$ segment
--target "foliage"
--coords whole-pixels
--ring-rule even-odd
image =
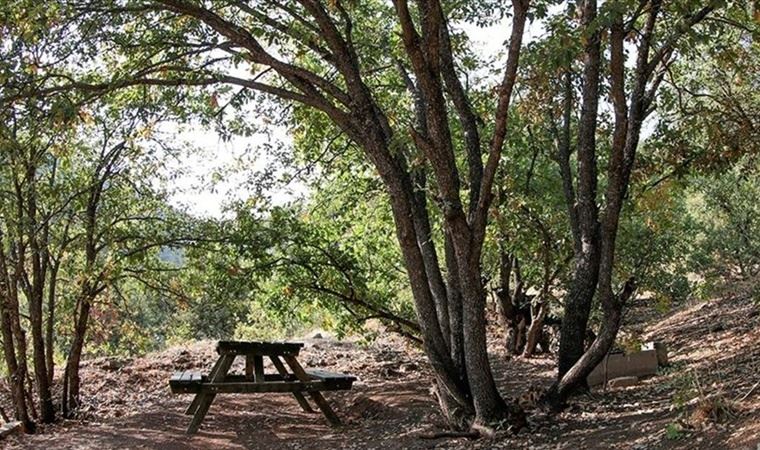
[[[690,214],[696,224],[699,234],[692,257],[694,267],[709,278],[729,279],[734,278],[749,280],[755,279],[760,272],[760,248],[756,238],[760,233],[760,207],[757,200],[760,196],[760,164],[755,156],[748,155],[717,177],[695,176],[691,190],[692,200]]]

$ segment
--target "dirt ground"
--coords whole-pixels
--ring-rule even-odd
[[[430,389],[432,380],[421,353],[395,337],[385,337],[367,345],[354,341],[338,341],[327,336],[308,338],[300,360],[304,366],[354,374],[359,378],[351,391],[325,394],[345,424],[331,429],[320,414],[304,414],[289,394],[218,395],[197,436],[183,434],[190,418],[182,414],[192,397],[170,394],[167,383],[172,371],[197,368],[207,372],[216,359],[212,342],[198,342],[187,348],[177,348],[131,360],[98,359],[87,362],[83,372],[85,402],[82,419],[50,425],[34,436],[13,436],[0,443],[4,449],[220,449],[580,449],[760,449],[760,312],[756,304],[729,295],[722,299],[691,304],[661,316],[642,299],[634,303],[626,316],[625,335],[644,340],[655,339],[668,345],[671,365],[633,387],[596,392],[574,399],[566,411],[555,417],[533,410],[529,418],[530,428],[513,435],[498,431],[493,437],[474,440],[463,438],[422,439],[421,435],[441,431],[443,424]],[[545,356],[531,359],[507,358],[494,335],[492,358],[500,387],[506,396],[517,396],[531,385],[548,386],[554,375],[554,359]]]

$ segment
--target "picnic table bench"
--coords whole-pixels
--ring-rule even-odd
[[[187,430],[188,435],[197,431],[216,395],[224,393],[291,393],[305,412],[314,412],[304,394],[308,394],[327,419],[331,425],[339,425],[340,421],[321,393],[323,391],[349,390],[356,378],[349,375],[318,370],[307,370],[296,360],[303,343],[278,342],[219,341],[216,349],[219,357],[209,374],[205,375],[198,371],[187,371],[175,372],[169,383],[172,392],[178,394],[192,393],[196,395],[184,414],[194,415]],[[245,357],[245,374],[229,374],[230,368],[237,357]],[[278,374],[264,374],[264,357],[270,359]]]

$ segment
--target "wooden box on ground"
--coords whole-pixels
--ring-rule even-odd
[[[602,384],[606,381],[621,377],[638,377],[656,374],[658,367],[658,357],[656,349],[652,349],[630,354],[616,353],[608,355],[587,377],[587,381],[590,386],[596,386]]]
[[[7,422],[0,425],[0,439],[4,438],[9,435],[16,433],[20,433],[22,430],[22,423],[18,421],[10,421],[12,422]]]
[[[657,355],[658,363],[660,366],[664,366],[668,365],[668,361],[667,348],[665,344],[660,342],[649,342],[642,344],[641,351],[654,350]]]

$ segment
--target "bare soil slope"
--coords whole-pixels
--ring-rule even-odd
[[[329,428],[321,415],[303,413],[291,396],[271,394],[218,396],[198,434],[191,437],[183,433],[190,417],[182,414],[191,397],[171,395],[166,382],[174,370],[198,368],[208,372],[215,359],[213,342],[199,342],[187,348],[175,348],[133,360],[96,359],[88,362],[84,370],[85,407],[82,419],[48,426],[35,436],[14,436],[1,443],[4,448],[75,449],[414,449],[430,448],[473,449],[519,448],[542,449],[701,449],[756,449],[760,439],[760,317],[757,306],[736,296],[688,305],[670,314],[658,317],[640,300],[627,314],[626,332],[667,343],[672,365],[634,387],[592,393],[576,399],[556,420],[537,410],[530,415],[531,429],[514,436],[504,432],[474,441],[463,438],[421,439],[421,435],[441,431],[442,422],[430,390],[430,377],[422,354],[396,338],[385,338],[365,347],[358,342],[308,338],[300,361],[306,366],[355,374],[359,379],[351,392],[327,393],[327,397],[346,424],[341,428]],[[515,397],[532,385],[547,386],[552,380],[554,366],[552,358],[508,359],[502,352],[496,335],[492,346],[497,378],[504,393]]]

